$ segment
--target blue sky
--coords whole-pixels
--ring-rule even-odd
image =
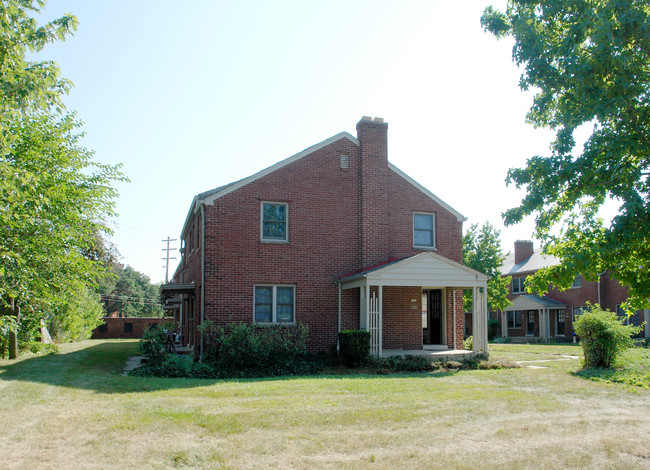
[[[64,103],[85,122],[85,145],[96,152],[97,161],[122,164],[132,183],[119,185],[118,217],[111,222],[123,261],[150,276],[155,283],[163,280],[163,238],[178,238],[193,195],[249,175],[344,130],[355,135],[355,125],[363,115],[383,117],[389,124],[389,160],[468,218],[464,227],[487,220],[501,230],[503,248],[508,252],[516,239],[529,239],[533,230],[531,222],[504,229],[500,213],[517,204],[523,193],[504,184],[507,169],[524,165],[527,158],[547,152],[551,134],[524,123],[533,95],[518,90],[519,71],[511,61],[512,41],[496,39],[482,31],[479,17],[487,4],[503,9],[504,1],[306,1],[124,1],[50,0],[38,21],[42,22],[71,12],[81,21],[75,36],[47,48],[37,57],[58,62],[63,76],[76,84]]]

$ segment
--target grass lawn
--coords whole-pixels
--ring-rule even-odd
[[[514,361],[555,361],[534,363],[546,368],[462,371],[433,374],[328,376],[230,381],[138,378],[120,376],[126,358],[137,351],[136,341],[89,341],[63,346],[61,354],[0,362],[0,469],[69,468],[405,468],[650,468],[650,391],[639,387],[575,377],[579,362],[580,349],[573,345],[533,346],[503,344],[492,347],[492,355]]]

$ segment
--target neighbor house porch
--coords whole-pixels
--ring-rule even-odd
[[[501,324],[502,336],[507,337],[526,337],[530,339],[539,339],[544,340],[554,337],[564,337],[567,332],[567,319],[566,304],[546,296],[540,296],[528,294],[523,294],[513,299],[511,306],[507,307],[502,313]]]
[[[339,280],[339,331],[341,331],[345,313],[342,308],[342,293],[348,290],[357,290],[359,299],[358,324],[360,328],[371,332],[371,353],[382,357],[386,352],[406,354],[412,351],[446,351],[462,349],[464,337],[463,290],[470,289],[473,293],[473,353],[487,352],[487,276],[434,253],[427,252],[387,263],[348,276]]]

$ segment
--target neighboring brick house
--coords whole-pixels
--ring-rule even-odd
[[[619,307],[627,299],[628,289],[609,277],[608,273],[602,274],[596,282],[589,282],[581,276],[577,276],[571,288],[565,291],[559,291],[551,285],[545,296],[532,295],[525,292],[525,278],[541,268],[560,264],[556,258],[543,256],[539,250],[535,252],[532,241],[516,241],[513,254],[508,255],[501,268],[501,275],[512,276],[509,298],[514,304],[504,310],[499,321],[502,336],[516,337],[571,339],[573,335],[573,322],[588,303],[594,304],[598,303],[604,308],[625,315]],[[637,313],[625,321],[637,325],[648,319],[650,311],[646,310]],[[650,337],[650,324],[646,326],[641,336]]]
[[[307,324],[309,351],[327,351],[337,344],[337,331],[362,328],[371,331],[373,352],[380,355],[384,349],[463,348],[463,288],[476,291],[475,351],[487,351],[487,304],[484,293],[487,277],[462,265],[462,225],[464,217],[387,161],[387,122],[365,117],[357,124],[357,138],[344,131],[245,179],[199,194],[194,198],[181,233],[183,244],[181,262],[171,283],[162,287],[163,294],[176,295],[184,345],[202,347],[202,338],[197,326],[207,319],[220,325],[230,322],[252,322],[277,325]]]

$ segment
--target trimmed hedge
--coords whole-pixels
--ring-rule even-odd
[[[339,352],[341,361],[348,367],[357,367],[366,361],[370,352],[370,332],[362,330],[347,330],[338,333],[339,343],[340,347]]]

